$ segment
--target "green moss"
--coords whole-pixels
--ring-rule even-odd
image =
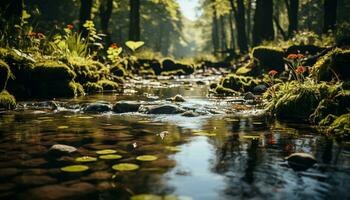
[[[0,90],[1,90],[5,89],[7,82],[11,75],[11,71],[8,65],[4,61],[0,59]]]
[[[176,62],[173,60],[169,58],[167,58],[162,61],[162,73],[164,72],[177,71],[180,76],[181,69],[184,75],[192,74],[194,71],[194,67],[188,64],[180,63],[181,62]],[[172,73],[173,75],[175,74],[173,73]]]
[[[88,83],[86,83],[83,85],[84,89],[87,93],[92,93],[101,92],[103,91],[103,87],[100,85],[96,83],[86,82]]]
[[[15,97],[10,94],[5,90],[3,90],[2,92],[1,90],[0,97],[0,109],[11,110],[9,109],[14,109],[16,106],[16,102]]]
[[[110,73],[111,73],[116,76],[121,77],[123,77],[127,75],[128,74],[126,70],[123,66],[122,64],[117,64],[119,65],[116,65],[112,67],[111,66]]]
[[[46,62],[37,63],[34,67],[31,74],[33,81],[38,81],[42,82],[51,81],[60,81],[64,82],[68,81],[68,82],[74,79],[76,75],[75,74],[68,66],[62,63],[59,63],[55,61],[44,61]]]
[[[78,57],[72,57],[66,61],[67,65],[75,72],[77,76],[76,75],[75,81],[79,83],[84,84],[88,82],[96,82],[106,77],[106,75],[110,73],[109,72],[108,68],[101,63],[97,61],[94,61],[90,59]]]
[[[346,113],[348,114],[344,114],[335,119],[333,123],[331,124],[327,130],[327,132],[332,134],[345,136],[348,137],[350,136],[350,113]]]
[[[350,50],[346,50],[338,49],[338,48],[331,51],[324,56],[319,59],[315,64],[312,69],[312,75],[320,81],[329,81],[333,79],[348,80],[350,80],[350,72],[349,68],[350,58]]]
[[[73,92],[74,90],[74,95],[72,96],[81,96],[85,94],[85,92],[83,86],[79,83],[73,82],[73,81],[69,83],[69,87],[72,88]]]
[[[259,47],[255,47],[252,51],[252,57],[257,60],[257,67],[262,70],[268,71],[273,69],[279,71],[283,71],[284,69],[284,61],[283,56],[284,58],[284,53],[283,49],[275,47],[265,46],[257,46]]]
[[[96,83],[101,86],[103,89],[104,90],[117,90],[119,86],[117,83],[109,80],[103,79],[105,80],[101,80]]]
[[[233,74],[229,74],[231,75],[226,76],[221,79],[220,84],[221,85],[226,88],[228,88],[237,91],[241,91],[245,92],[248,91],[252,91],[254,87],[261,83],[261,80],[248,76],[242,76]]]
[[[224,96],[228,95],[226,96],[236,95],[239,93],[231,89],[223,87],[224,86],[218,85],[215,89],[215,93],[219,95],[226,95]]]

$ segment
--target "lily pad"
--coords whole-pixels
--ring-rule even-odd
[[[135,164],[129,163],[122,163],[114,165],[111,167],[115,170],[120,171],[131,171],[139,169],[139,166]]]
[[[59,126],[56,128],[61,129],[68,129],[70,127],[68,126]]]
[[[140,195],[135,195],[131,197],[131,200],[162,200],[162,197],[157,195],[151,194],[138,194]]]
[[[117,152],[116,150],[110,149],[103,149],[105,150],[100,150],[96,151],[96,153],[102,155],[109,154],[113,154]]]
[[[166,146],[166,148],[165,146],[166,150],[176,152],[181,151],[181,148],[180,147],[172,146]]]
[[[79,157],[75,159],[75,161],[80,162],[93,162],[97,161],[97,158],[88,156],[82,156],[84,157]]]
[[[149,161],[153,161],[158,159],[158,157],[151,155],[140,155],[142,156],[137,156],[136,159],[140,161],[147,161],[145,162]]]
[[[89,167],[84,165],[69,165],[71,166],[62,167],[61,170],[65,172],[81,172],[85,171],[89,169]]]
[[[121,155],[115,154],[109,154],[105,155],[103,155],[99,156],[100,159],[111,160],[115,160],[120,159],[123,157]]]

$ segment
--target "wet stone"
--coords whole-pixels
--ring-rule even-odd
[[[156,105],[152,106],[142,106],[139,111],[146,114],[177,114],[185,112],[185,110],[175,105]]]
[[[112,105],[108,104],[110,103],[104,102],[95,102],[97,103],[92,103],[87,105],[87,106],[83,108],[83,112],[88,113],[99,113],[108,112],[112,110]]]
[[[247,100],[255,100],[257,98],[253,93],[249,92],[248,92],[244,95],[244,99]]]
[[[197,113],[193,111],[187,111],[181,114],[181,115],[185,117],[195,117],[199,116],[199,113]]]
[[[317,162],[315,158],[311,155],[306,153],[294,153],[284,159],[288,161],[288,165],[293,169],[297,171],[301,171],[306,170],[311,167]]]
[[[113,111],[116,113],[122,113],[133,112],[137,112],[139,109],[141,105],[142,104],[135,102],[122,101],[115,103],[113,107]]]
[[[91,195],[95,194],[96,190],[96,189],[92,184],[81,182],[82,183],[78,183],[67,186],[56,184],[58,185],[52,185],[44,186],[28,190],[28,191],[21,196],[21,199],[32,200],[53,200],[74,199],[95,199]]]
[[[56,144],[54,145],[49,149],[48,154],[50,156],[55,157],[59,157],[67,155],[71,155],[73,153],[77,151],[77,149],[75,147],[67,145],[60,144]]]
[[[13,179],[13,180],[17,185],[26,186],[37,186],[51,184],[57,182],[57,180],[51,177],[42,175],[21,175],[23,176],[18,176]]]

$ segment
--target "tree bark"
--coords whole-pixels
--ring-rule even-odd
[[[105,43],[107,47],[108,46],[111,44],[111,37],[108,29],[109,27],[109,23],[111,18],[113,7],[113,0],[102,0],[100,7],[100,20],[101,28],[102,32],[106,35],[105,39]]]
[[[264,40],[268,41],[274,39],[273,16],[273,0],[257,0],[256,3],[256,9],[254,17],[253,34],[253,45],[257,45],[261,44]]]
[[[130,0],[130,17],[129,36],[129,40],[135,41],[139,41],[140,39],[140,0]]]
[[[244,53],[248,51],[248,46],[246,33],[246,29],[245,24],[246,26],[245,19],[245,8],[243,0],[236,0],[237,4],[237,9],[236,7],[233,1],[234,0],[230,0],[231,7],[233,12],[234,12],[235,19],[237,31],[238,43],[239,48],[241,53]]]
[[[288,27],[288,37],[290,38],[293,36],[294,32],[298,30],[298,14],[299,4],[299,0],[285,0],[285,3],[287,8],[289,24]]]
[[[337,12],[337,0],[325,0],[324,3],[324,23],[323,32],[326,33],[330,30],[334,30],[336,24]]]
[[[251,20],[252,6],[252,0],[251,0],[246,1],[248,2],[247,9],[247,39],[248,45],[251,44],[251,32],[252,26],[251,28],[252,24]]]
[[[94,0],[81,0],[80,13],[79,21],[80,25],[79,24],[79,29],[83,37],[86,37],[87,35],[87,31],[83,26],[87,20],[91,20],[91,12],[93,1]]]
[[[222,52],[227,50],[226,34],[225,29],[225,21],[224,16],[220,16],[219,21],[220,19],[221,35],[221,50]]]
[[[234,20],[232,15],[233,15],[232,11],[230,14],[229,12],[229,21],[230,31],[231,41],[231,45],[230,47],[233,52],[235,52],[235,40],[234,27],[233,22],[234,24]]]
[[[212,19],[212,35],[213,49],[215,55],[218,52],[219,48],[219,34],[217,14],[215,2],[215,0],[212,0],[212,12],[213,10]]]

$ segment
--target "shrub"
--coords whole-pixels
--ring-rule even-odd
[[[16,101],[14,97],[5,90],[4,90],[0,92],[0,109],[11,110],[9,109],[14,109],[16,106]]]

